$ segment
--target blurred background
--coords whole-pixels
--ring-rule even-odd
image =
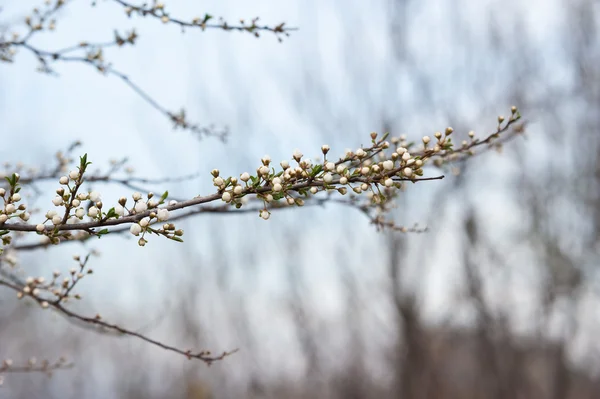
[[[153,238],[144,249],[131,237],[113,237],[18,254],[18,262],[27,274],[50,276],[53,270],[69,270],[72,255],[99,251],[89,262],[95,273],[78,287],[85,299],[75,307],[85,314],[101,313],[104,318],[179,347],[221,351],[239,348],[239,352],[209,367],[129,338],[98,334],[15,299],[14,292],[0,292],[0,358],[22,359],[68,357],[76,366],[48,378],[40,374],[8,374],[0,391],[0,398],[397,398],[600,398],[599,290],[600,170],[600,3],[593,0],[445,0],[351,1],[347,0],[169,1],[165,4],[172,14],[187,20],[207,12],[231,21],[258,16],[269,26],[282,22],[300,28],[281,44],[270,34],[255,37],[237,32],[181,30],[154,20],[126,17],[121,7],[111,1],[71,2],[58,17],[56,32],[40,34],[33,43],[50,50],[76,43],[113,40],[113,30],[137,28],[140,38],[136,47],[107,50],[106,58],[171,110],[184,106],[191,120],[229,126],[231,133],[227,144],[178,131],[119,81],[80,64],[56,64],[57,77],[36,73],[35,58],[22,51],[14,64],[0,63],[0,160],[35,165],[52,164],[54,153],[78,139],[96,167],[104,169],[112,158],[128,157],[138,177],[166,178],[202,171],[200,179],[147,188],[182,198],[213,192],[210,170],[218,167],[225,176],[254,170],[265,153],[278,163],[298,148],[308,156],[318,156],[322,144],[330,144],[334,156],[368,143],[371,130],[417,139],[451,125],[460,140],[472,129],[483,138],[515,104],[528,122],[526,135],[505,145],[502,152],[488,151],[454,167],[444,180],[409,185],[390,216],[400,225],[426,224],[430,229],[424,234],[379,233],[359,211],[333,204],[274,212],[267,223],[255,215],[200,215],[178,225],[186,230],[183,244]],[[37,2],[1,0],[0,25],[10,33]],[[132,192],[118,186],[97,186],[106,204]],[[35,203],[42,210],[50,210],[54,181]]]

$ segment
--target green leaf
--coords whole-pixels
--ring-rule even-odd
[[[96,235],[99,237],[97,238],[101,238],[102,235],[105,235],[109,233],[109,230],[105,228],[106,229],[103,229],[97,232]]]
[[[106,212],[105,216],[108,220],[108,218],[117,217],[118,219],[118,216],[115,211],[114,207],[112,208],[110,208],[108,212]]]
[[[7,230],[2,230],[4,231],[0,231],[0,236],[2,236],[7,234],[10,232]]]
[[[207,13],[206,13],[204,17],[203,23],[205,23],[209,21],[209,20],[213,18],[213,16]]]
[[[323,166],[319,164],[314,166],[311,172],[311,177],[314,177],[323,170]]]
[[[162,194],[160,201],[159,200],[159,204],[165,203],[163,202],[165,201],[169,194],[168,190],[166,191]]]
[[[177,236],[173,236],[171,237],[170,238],[170,239],[178,242],[184,242],[183,239]]]
[[[276,193],[273,193],[272,195],[274,200],[277,201],[283,198],[284,197],[284,193],[280,192]]]

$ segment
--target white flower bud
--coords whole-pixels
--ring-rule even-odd
[[[145,217],[139,221],[139,225],[142,227],[146,227],[148,226],[150,222],[150,218],[149,217]]]
[[[164,221],[168,220],[169,216],[169,211],[166,209],[159,209],[157,213],[157,217],[159,221]]]
[[[394,162],[391,160],[387,160],[383,162],[383,168],[386,170],[392,170],[394,167]]]
[[[142,229],[142,228],[139,224],[135,223],[131,225],[130,230],[131,234],[137,236],[141,233]]]
[[[134,208],[136,213],[141,213],[146,211],[147,209],[147,205],[144,201],[140,200],[136,202]]]
[[[265,219],[263,220],[268,220],[270,216],[270,212],[269,212],[265,209],[263,210],[261,210],[259,214],[261,218]]]
[[[411,168],[407,167],[403,169],[403,174],[407,177],[411,177],[413,173],[413,170]]]
[[[82,208],[78,208],[75,212],[75,216],[80,219],[82,219],[83,218],[85,214],[85,210]]]
[[[327,162],[325,166],[325,169],[331,171],[333,171],[335,168],[335,164],[332,162]]]
[[[328,184],[332,182],[333,178],[333,176],[328,171],[323,177],[323,181]]]
[[[6,205],[5,206],[5,210],[7,214],[11,214],[15,212],[16,210],[16,208],[14,204],[8,204]]]
[[[118,204],[114,207],[115,213],[119,216],[123,216],[124,214],[124,207],[119,204]]]
[[[222,195],[222,200],[225,202],[230,202],[231,200],[231,194],[228,192],[224,192]]]
[[[344,185],[348,183],[348,181],[347,177],[344,176],[340,178],[340,184]]]
[[[93,218],[97,217],[99,213],[99,209],[97,207],[93,206],[89,208],[88,212],[88,216],[92,217]]]
[[[132,196],[133,200],[136,201],[140,200],[142,197],[142,196],[139,192],[135,192]]]
[[[213,179],[213,182],[215,186],[220,187],[224,185],[224,181],[221,177],[217,177]]]
[[[258,170],[259,174],[263,176],[268,175],[269,173],[269,169],[268,167],[263,165]]]
[[[55,225],[59,225],[62,221],[62,217],[58,215],[54,215],[52,219],[52,223]]]
[[[79,178],[79,171],[77,170],[72,170],[71,172],[70,170],[69,177],[70,179],[75,180]]]
[[[69,178],[66,176],[62,176],[61,178],[60,176],[59,183],[62,185],[67,185],[69,181]]]
[[[36,225],[36,230],[39,232],[43,232],[45,229],[45,225],[43,224],[40,224]]]
[[[240,175],[240,179],[244,182],[247,182],[250,178],[250,177],[249,173],[245,172]]]
[[[55,196],[55,197],[52,201],[52,202],[55,206],[59,206],[63,204],[64,201],[62,197],[60,196]]]
[[[21,199],[21,195],[18,193],[16,193],[12,195],[12,201],[15,202],[19,202]]]
[[[100,193],[97,192],[97,191],[93,191],[89,193],[89,199],[94,202],[96,202],[100,201],[101,197]]]

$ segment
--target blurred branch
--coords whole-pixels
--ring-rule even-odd
[[[208,351],[195,352],[190,349],[185,350],[150,338],[142,333],[127,329],[118,325],[104,321],[99,314],[93,317],[89,317],[81,315],[65,307],[63,303],[70,297],[70,288],[65,295],[55,300],[50,300],[34,292],[35,288],[32,289],[33,282],[12,282],[4,279],[0,279],[0,284],[17,292],[19,297],[30,297],[35,301],[44,309],[51,308],[63,315],[67,317],[72,318],[84,323],[96,326],[128,336],[136,338],[165,350],[173,352],[185,356],[189,359],[197,359],[202,361],[209,365],[215,361],[221,360],[227,356],[237,352],[237,349],[214,356]],[[68,287],[71,288],[76,284],[73,284]]]

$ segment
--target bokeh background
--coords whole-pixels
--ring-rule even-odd
[[[127,338],[102,335],[15,299],[13,292],[0,292],[0,358],[26,359],[68,356],[77,366],[49,377],[33,374],[6,374],[0,398],[436,398],[597,398],[600,391],[598,285],[600,210],[600,4],[594,0],[476,1],[407,0],[171,1],[165,3],[173,15],[190,18],[207,12],[231,21],[258,16],[267,24],[287,23],[300,29],[281,43],[267,33],[259,39],[237,32],[181,30],[154,20],[130,19],[112,1],[71,2],[60,15],[55,33],[40,34],[33,43],[52,50],[82,41],[112,41],[113,31],[136,27],[141,38],[135,47],[108,50],[105,57],[171,110],[185,105],[191,120],[229,126],[231,134],[226,144],[210,138],[200,141],[185,131],[173,131],[169,123],[118,80],[103,76],[83,64],[57,64],[58,78],[37,73],[35,59],[22,51],[14,64],[0,63],[0,160],[34,165],[52,164],[55,152],[80,139],[94,166],[106,167],[113,158],[127,157],[140,177],[164,178],[202,171],[201,179],[149,188],[182,198],[213,192],[209,170],[218,167],[225,176],[254,170],[265,153],[277,161],[289,158],[296,147],[309,156],[318,156],[321,144],[330,144],[333,154],[368,143],[371,130],[417,139],[451,125],[460,139],[471,129],[482,135],[495,129],[497,117],[517,105],[528,123],[526,135],[505,145],[502,152],[489,151],[455,167],[445,180],[410,185],[391,215],[400,225],[427,224],[426,234],[380,233],[358,211],[333,204],[275,212],[267,223],[255,215],[200,215],[180,225],[186,232],[184,244],[155,239],[141,249],[132,237],[113,237],[18,254],[21,267],[30,275],[51,275],[52,270],[69,270],[72,255],[100,251],[90,261],[95,273],[78,288],[85,295],[77,309],[120,323],[177,346],[220,351],[240,348],[238,353],[209,367]],[[36,2],[3,0],[0,25],[10,33]],[[106,204],[132,192],[118,186],[96,186]],[[35,205],[50,210],[53,182]]]

